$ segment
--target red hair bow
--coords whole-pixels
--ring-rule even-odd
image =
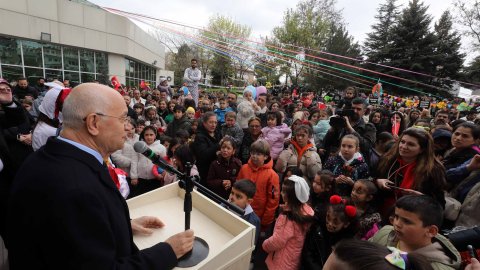
[[[356,207],[351,205],[345,205],[347,201],[340,196],[338,195],[332,195],[330,198],[330,204],[344,204],[345,206],[345,213],[347,216],[352,218],[356,216]]]

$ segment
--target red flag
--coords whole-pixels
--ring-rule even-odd
[[[140,84],[140,88],[145,89],[147,86],[143,80],[142,80]]]
[[[111,82],[115,89],[116,90],[118,90],[118,88],[121,88],[121,85],[116,76],[114,76],[111,78]]]

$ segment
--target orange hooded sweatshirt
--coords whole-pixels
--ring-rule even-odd
[[[248,163],[243,165],[236,179],[248,179],[252,181],[256,184],[256,192],[251,205],[256,215],[260,218],[263,229],[274,221],[275,211],[279,204],[280,189],[279,188],[279,178],[276,172],[272,169],[273,163],[271,159],[265,164],[259,167],[255,166],[251,160],[249,159]]]

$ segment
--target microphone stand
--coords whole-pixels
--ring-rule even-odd
[[[189,161],[185,165],[186,173],[181,172],[171,166],[159,162],[154,164],[156,164],[170,173],[175,174],[179,180],[179,186],[185,190],[184,206],[185,218],[185,230],[190,229],[191,214],[192,208],[192,197],[191,193],[194,186],[201,191],[205,195],[218,203],[222,204],[229,209],[241,215],[244,215],[244,210],[229,202],[216,194],[207,188],[199,184],[195,179],[199,179],[199,176],[191,176],[191,169],[193,166]],[[177,267],[186,268],[194,266],[201,262],[208,256],[209,248],[205,240],[195,236],[194,244],[192,250],[180,258]]]

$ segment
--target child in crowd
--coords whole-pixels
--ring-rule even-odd
[[[193,165],[190,174],[193,176],[198,176],[199,174],[196,165],[194,165],[195,161],[195,158],[188,145],[177,145],[177,148],[172,150],[173,153],[172,164],[175,168],[181,172],[185,172],[185,166],[188,162]],[[166,172],[164,179],[164,184],[166,185],[178,181],[177,176],[173,174]]]
[[[133,108],[137,116],[137,118],[143,117],[144,111],[144,105],[141,103],[135,103],[135,106],[134,104]]]
[[[158,130],[163,132],[166,126],[165,122],[162,118],[157,115],[157,110],[155,106],[147,106],[144,111],[144,115],[142,119],[144,119],[147,126],[154,126]]]
[[[235,157],[235,153],[237,148],[235,141],[229,136],[225,136],[220,142],[220,150],[217,158],[210,166],[206,182],[209,189],[214,192],[218,195],[226,199],[229,197],[230,191],[232,186],[235,182],[237,176],[242,166],[241,161]]]
[[[344,95],[343,99],[338,102],[337,107],[337,108],[342,109],[347,109],[351,108],[352,102],[352,101],[356,96],[357,98],[357,90],[353,87],[347,87],[344,93]]]
[[[162,99],[158,101],[158,106],[157,113],[159,116],[160,117],[166,121],[165,119],[169,113],[169,111],[167,107],[167,101],[163,99]]]
[[[283,210],[276,222],[272,236],[264,241],[262,245],[263,249],[268,253],[266,263],[269,269],[299,269],[300,265],[302,249],[307,231],[313,219],[314,210],[307,204],[310,191],[307,182],[301,177],[293,175],[282,184],[282,197],[285,203]]]
[[[175,106],[178,104],[173,100],[172,100],[168,102],[168,113],[166,117],[164,119],[167,124],[168,124],[173,121],[174,116],[174,112]]]
[[[357,238],[364,240],[367,240],[375,234],[379,229],[379,224],[382,222],[380,214],[376,211],[375,202],[375,197],[378,191],[377,187],[372,181],[365,179],[360,179],[355,182],[351,194],[351,200],[355,205],[357,209],[358,217],[358,226]]]
[[[324,168],[332,171],[335,176],[337,193],[342,196],[350,196],[353,184],[357,179],[366,178],[368,177],[368,167],[359,151],[359,139],[354,135],[349,134],[344,136],[342,139],[339,153],[335,156],[330,157],[327,161]]]
[[[220,97],[222,98],[219,98],[219,107],[214,110],[214,112],[217,116],[217,120],[220,125],[224,124],[225,122],[225,117],[226,113],[233,111],[232,108],[228,107],[228,104],[225,98],[224,97]]]
[[[133,178],[131,184],[134,188],[131,197],[140,195],[155,189],[162,185],[163,175],[155,176],[152,171],[154,164],[146,157],[140,154],[139,153],[138,158],[137,170],[138,178],[136,182]],[[157,129],[153,126],[146,126],[140,135],[140,140],[145,142],[150,149],[157,155],[163,158],[166,156],[166,148],[162,145],[158,139],[158,133]]]
[[[138,119],[135,128],[135,133],[139,135],[140,135],[146,126],[145,123],[145,121],[141,119]]]
[[[337,195],[332,195],[329,200],[330,202],[327,207],[326,216],[320,217],[316,214],[317,222],[308,232],[303,252],[302,263],[302,267],[306,270],[321,269],[332,251],[332,247],[338,242],[343,239],[350,239],[354,237],[356,225],[356,210],[355,206],[349,205],[345,199]]]
[[[272,159],[270,157],[270,148],[268,142],[262,139],[253,142],[250,148],[250,158],[247,164],[244,164],[241,169],[237,178],[243,179],[243,178],[252,180],[256,184],[257,190],[252,203],[252,207],[259,218],[261,219],[262,231],[267,230],[274,222],[275,211],[278,206],[280,193],[279,188],[279,178],[276,172],[272,169],[273,163]]]
[[[185,113],[185,108],[181,105],[175,105],[174,110],[174,117],[173,121],[168,124],[165,134],[171,137],[175,137],[176,136],[176,132],[180,130],[189,130],[191,126],[191,120],[187,118],[186,114]]]
[[[331,171],[327,170],[322,170],[317,172],[312,183],[312,190],[310,199],[310,203],[314,210],[316,214],[320,217],[324,217],[326,214],[326,210],[330,197],[335,194],[335,179],[334,175]]]
[[[249,89],[245,89],[243,95],[243,101],[238,104],[237,109],[237,121],[240,127],[244,130],[248,128],[248,122],[251,118],[255,117],[255,107],[258,107],[255,102],[254,99],[253,94]]]
[[[190,129],[188,130],[189,132],[189,137],[188,142],[189,144],[193,142],[195,139],[195,138],[199,123],[199,120],[195,119],[197,120],[192,121]]]
[[[284,143],[286,138],[290,135],[292,131],[286,124],[282,123],[282,115],[278,112],[267,112],[267,126],[262,129],[262,135],[269,144],[271,149],[270,155],[274,161],[276,161],[280,153],[284,148]]]
[[[395,213],[393,217],[393,226],[385,226],[372,237],[370,241],[386,246],[395,247],[402,251],[409,253],[412,252],[425,256],[434,269],[459,269],[461,262],[461,256],[451,242],[439,233],[443,219],[443,211],[442,207],[436,200],[429,196],[425,195],[408,195],[402,197],[396,202],[395,209]]]
[[[241,179],[234,182],[229,197],[229,201],[244,210],[244,214],[242,218],[251,224],[255,226],[255,245],[257,245],[260,232],[260,228],[261,224],[259,217],[255,213],[251,205],[256,192],[256,185],[251,181],[247,179]]]
[[[293,101],[291,97],[291,93],[289,92],[284,92],[282,95],[281,103],[282,107],[286,108],[288,106],[293,103]]]
[[[167,156],[168,154],[168,150],[170,146],[173,139],[172,137],[164,135],[160,135],[159,138],[162,144],[167,150]]]
[[[313,126],[314,136],[315,145],[318,146],[322,146],[323,144],[323,140],[326,134],[330,128],[329,119],[332,115],[332,110],[328,109],[324,110],[320,110],[319,113],[319,120],[315,126]]]
[[[195,109],[192,107],[188,107],[186,111],[186,115],[188,119],[193,120],[195,119]]]
[[[232,111],[225,113],[225,122],[221,127],[221,131],[222,137],[228,136],[232,137],[237,147],[241,145],[243,138],[244,134],[243,130],[236,121],[236,113]]]

